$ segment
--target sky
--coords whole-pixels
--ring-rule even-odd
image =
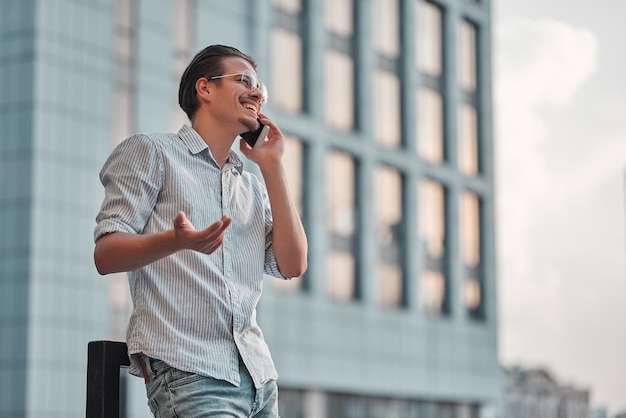
[[[592,407],[605,407],[611,415],[626,410],[626,45],[626,0],[493,0],[493,40],[496,225],[500,359],[503,364],[546,368],[559,382],[590,390]]]

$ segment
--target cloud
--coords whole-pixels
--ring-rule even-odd
[[[626,408],[623,395],[626,384],[626,366],[621,355],[626,349],[626,338],[619,332],[626,317],[626,308],[619,298],[626,290],[624,278],[624,172],[626,168],[626,128],[619,112],[626,103],[623,96],[624,79],[613,71],[612,45],[620,45],[614,38],[597,38],[600,33],[554,20],[514,20],[494,27],[495,43],[494,115],[495,119],[497,244],[500,324],[500,357],[505,364],[517,362],[530,366],[547,366],[564,380],[575,379],[577,386],[591,388],[593,402],[612,404],[612,408]]]
[[[553,20],[519,20],[514,22],[496,26],[497,60],[499,65],[497,69],[497,91],[507,104],[520,108],[533,109],[541,105],[562,106],[568,103],[593,72],[596,65],[597,39],[589,29],[573,27],[565,23]]]
[[[548,159],[544,148],[549,140],[550,127],[544,110],[566,108],[574,99],[577,93],[593,74],[596,67],[597,40],[591,31],[552,20],[517,20],[496,27],[495,107],[497,164],[499,271],[501,294],[500,300],[503,323],[513,327],[502,329],[503,352],[514,354],[507,342],[513,347],[524,347],[524,341],[533,340],[562,328],[562,305],[559,297],[562,293],[563,272],[551,264],[536,265],[535,251],[537,225],[544,213],[546,198],[554,198],[554,183],[548,180],[555,177],[554,162]],[[555,353],[551,344],[545,344],[542,352],[537,353],[538,357],[549,357]],[[538,306],[542,309],[529,310],[529,306]],[[569,193],[560,196],[564,203]]]

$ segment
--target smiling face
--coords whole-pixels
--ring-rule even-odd
[[[236,126],[237,134],[258,129],[258,124],[257,117],[261,110],[262,94],[258,88],[248,89],[241,80],[241,75],[244,70],[256,75],[254,68],[248,61],[239,57],[225,57],[222,62],[224,71],[222,75],[226,75],[235,74],[235,75],[217,79],[210,81],[214,85],[212,97],[212,109],[216,116],[222,121]]]

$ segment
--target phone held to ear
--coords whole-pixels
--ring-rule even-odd
[[[262,124],[260,120],[258,120],[259,124],[259,128],[257,130],[244,133],[240,135],[250,146],[250,147],[254,148],[260,146],[264,142],[267,135],[269,131],[270,127],[267,125]]]

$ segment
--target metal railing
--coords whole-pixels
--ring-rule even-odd
[[[120,368],[130,365],[126,344],[122,342],[104,341],[90,341],[88,347],[87,384],[86,418],[125,418],[125,396],[120,397]]]

